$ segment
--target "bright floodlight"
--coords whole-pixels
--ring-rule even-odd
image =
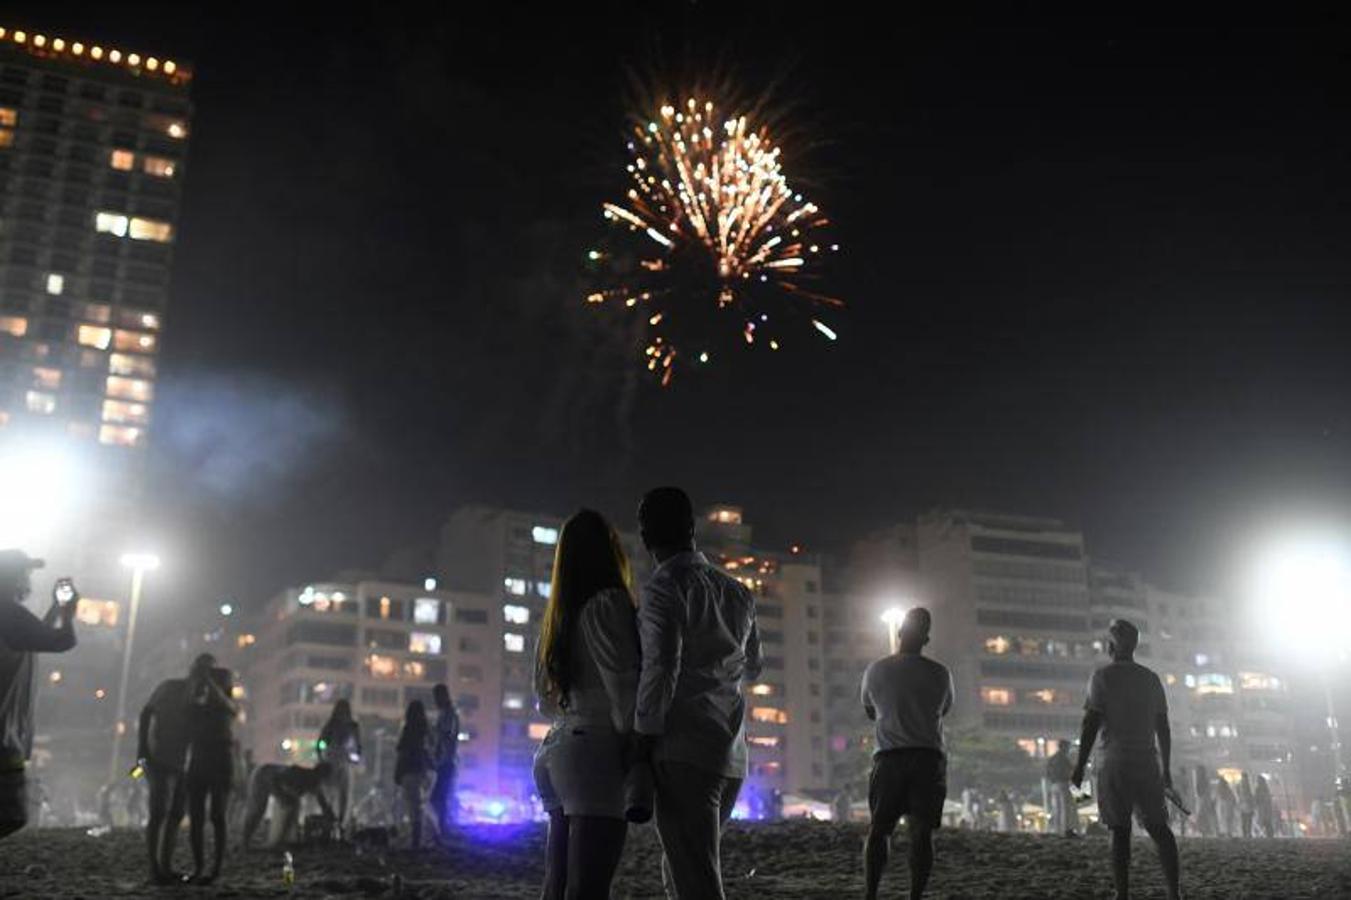
[[[158,568],[161,562],[157,555],[149,553],[127,553],[122,555],[120,561],[123,566],[134,570],[147,571],[152,571]]]
[[[232,604],[228,603],[221,603],[219,610],[221,615],[227,617],[231,616],[234,610]]]
[[[886,609],[880,616],[881,621],[893,629],[899,628],[902,623],[907,612],[907,608],[899,606],[893,606]]]
[[[18,546],[38,555],[45,552],[50,541],[56,537],[62,526],[70,517],[80,492],[80,468],[70,453],[58,444],[41,441],[11,442],[0,448],[0,494],[4,499],[0,507],[0,547]]]
[[[1331,656],[1351,650],[1351,548],[1329,540],[1289,541],[1275,546],[1262,558],[1257,579],[1257,604],[1264,633],[1269,633],[1287,649],[1304,655]]]

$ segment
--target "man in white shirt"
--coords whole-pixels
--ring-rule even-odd
[[[869,787],[871,822],[863,853],[867,899],[875,900],[887,860],[889,840],[901,817],[906,815],[910,832],[909,864],[912,900],[922,897],[932,869],[934,856],[932,834],[941,824],[943,805],[946,798],[946,759],[941,720],[951,709],[954,693],[951,675],[945,666],[922,656],[922,648],[928,643],[932,619],[927,609],[917,607],[907,612],[899,629],[899,652],[871,663],[864,675],[860,694],[867,716],[875,722],[876,745]]]
[[[1109,625],[1108,646],[1113,662],[1094,671],[1089,683],[1078,758],[1071,782],[1078,788],[1083,782],[1088,758],[1101,731],[1101,752],[1097,768],[1097,800],[1101,821],[1111,832],[1113,874],[1117,900],[1129,898],[1131,815],[1135,812],[1158,849],[1170,900],[1179,900],[1179,854],[1165,806],[1165,791],[1172,788],[1170,771],[1171,737],[1165,692],[1157,674],[1133,660],[1140,633],[1128,620],[1116,619]]]

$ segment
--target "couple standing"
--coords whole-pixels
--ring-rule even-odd
[[[557,545],[550,597],[541,627],[535,677],[540,710],[555,721],[534,762],[537,787],[550,818],[543,899],[606,898],[623,850],[628,820],[643,821],[653,808],[663,853],[663,879],[669,896],[682,900],[716,900],[724,897],[720,868],[720,832],[730,816],[747,769],[742,680],[757,678],[762,663],[752,595],[742,584],[714,567],[694,546],[694,516],[689,496],[676,487],[650,490],[638,509],[642,540],[658,564],[636,600],[630,591],[630,569],[617,534],[599,513],[583,509],[565,523]]]

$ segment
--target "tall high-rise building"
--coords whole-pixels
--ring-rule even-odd
[[[68,499],[65,520],[50,523],[49,533],[34,534],[36,515],[8,526],[5,537],[63,561],[73,570],[101,578],[117,551],[93,558],[74,549],[104,544],[89,538],[125,527],[135,514],[156,390],[157,358],[166,314],[192,110],[188,95],[191,73],[183,62],[93,40],[23,30],[0,25],[0,440],[11,464],[33,466],[31,488],[79,483],[80,495]],[[61,504],[50,490],[32,504],[43,513]],[[49,472],[57,459],[70,464],[71,472]]]

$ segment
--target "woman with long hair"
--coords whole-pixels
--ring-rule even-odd
[[[597,511],[582,509],[565,522],[557,544],[550,595],[542,620],[537,650],[535,682],[540,712],[553,718],[553,726],[538,751],[534,767],[537,787],[549,817],[543,900],[606,898],[626,840],[625,779],[628,741],[632,726],[640,660],[635,610],[629,587],[629,566],[616,532]]]
[[[190,820],[190,841],[194,864],[192,881],[207,885],[220,876],[227,840],[227,811],[234,773],[234,742],[231,726],[239,710],[232,698],[233,679],[230,670],[216,667],[214,657],[203,653],[194,662],[187,681],[192,726],[186,782]],[[208,800],[214,837],[214,856],[211,872],[204,873],[205,830]]]
[[[318,741],[320,762],[329,762],[331,766],[329,782],[336,790],[337,825],[341,834],[345,830],[353,783],[352,767],[360,761],[362,753],[359,726],[352,715],[348,699],[338,699],[335,704],[331,715],[321,730]]]
[[[403,724],[396,747],[395,781],[402,793],[405,811],[410,823],[411,840],[410,845],[413,850],[420,849],[425,813],[424,804],[428,774],[433,768],[433,742],[424,704],[419,700],[412,700],[407,705]]]

